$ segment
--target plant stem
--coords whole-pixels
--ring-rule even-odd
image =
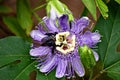
[[[100,73],[96,75],[93,79],[94,80],[95,80],[99,77],[100,77],[101,74]]]
[[[41,22],[42,20],[38,15],[38,13],[37,15],[34,11],[33,14],[38,21]]]
[[[94,77],[93,76],[93,80],[95,80],[101,76],[105,71],[103,70],[101,71]]]
[[[90,75],[89,80],[92,80],[93,72],[92,68],[90,71]]]
[[[46,6],[46,4],[42,4],[44,5],[39,6],[34,9],[33,8],[33,12],[34,12]]]

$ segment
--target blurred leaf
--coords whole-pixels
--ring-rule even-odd
[[[114,1],[113,0],[111,1],[110,2],[108,6],[110,11],[109,12],[109,16],[107,20],[106,18],[106,20],[101,17],[100,18],[98,21],[96,27],[97,25],[96,29],[99,30],[100,34],[104,37],[102,37],[102,41],[99,45],[99,49],[98,50],[100,57],[100,58],[103,63],[103,68],[101,72],[108,72],[108,75],[114,79],[115,80],[120,80],[120,52],[118,52],[116,51],[117,47],[120,42],[120,5],[119,5]]]
[[[17,6],[16,4],[17,8],[17,18],[19,23],[24,30],[26,30],[26,33],[28,36],[32,28],[33,24],[31,17],[32,17],[32,11],[30,10],[29,1],[30,0],[17,0]]]
[[[34,68],[35,62],[31,60],[30,55],[29,56],[30,43],[23,40],[22,38],[18,37],[6,37],[8,38],[0,39],[0,80],[29,80],[28,77],[29,79],[29,74],[35,67]]]
[[[96,13],[96,8],[94,0],[88,0],[90,1],[86,0],[82,0],[83,4],[84,2],[85,7],[87,7],[87,8],[90,12],[95,20],[97,20]]]
[[[18,23],[16,18],[12,17],[8,16],[10,17],[3,17],[3,20],[4,22],[7,26],[15,35],[25,37],[25,33],[23,29],[20,27],[19,23]]]
[[[116,2],[120,4],[120,0],[115,0]]]
[[[0,5],[0,13],[8,13],[12,12],[12,9],[11,8],[6,6]]]
[[[101,0],[95,0],[96,2],[96,4],[98,8],[100,11],[100,12],[104,18],[107,18],[108,16],[108,8],[106,4]]]

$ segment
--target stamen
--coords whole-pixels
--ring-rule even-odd
[[[66,54],[74,50],[75,44],[75,35],[71,35],[70,32],[60,32],[62,33],[58,33],[56,36],[56,40],[55,44],[57,45],[61,45],[62,46],[57,46],[56,49],[61,52],[61,53]]]

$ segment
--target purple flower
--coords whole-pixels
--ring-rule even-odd
[[[93,32],[88,31],[84,32],[83,30],[89,25],[89,20],[87,17],[83,17],[78,20],[70,22],[69,23],[68,16],[66,15],[64,15],[59,18],[58,19],[58,24],[56,24],[56,22],[51,21],[51,19],[47,17],[44,17],[43,20],[44,22],[47,27],[47,31],[43,29],[41,25],[39,23],[38,30],[33,30],[30,35],[33,39],[38,41],[39,42],[41,46],[37,47],[33,47],[30,51],[30,55],[36,57],[39,63],[37,66],[37,68],[41,71],[39,72],[48,73],[55,68],[56,68],[56,72],[55,76],[58,78],[65,76],[69,78],[74,77],[76,72],[77,74],[77,75],[81,77],[85,75],[85,71],[78,52],[78,48],[79,46],[83,46],[84,44],[90,47],[91,48],[95,46],[100,40],[100,34],[97,32],[91,33]],[[97,53],[93,50],[92,50],[96,61],[98,61],[99,57]]]

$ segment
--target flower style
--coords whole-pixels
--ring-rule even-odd
[[[56,68],[56,72],[55,76],[58,78],[65,76],[69,78],[74,77],[76,71],[77,75],[81,77],[85,75],[85,71],[82,63],[80,59],[80,56],[78,52],[78,47],[81,46],[86,45],[91,48],[93,48],[99,41],[100,43],[100,34],[97,32],[95,32],[93,33],[88,30],[86,31],[83,30],[89,25],[89,20],[87,17],[83,17],[78,20],[73,21],[69,22],[68,17],[67,15],[63,15],[59,18],[58,19],[58,23],[51,21],[51,19],[47,17],[44,17],[43,20],[47,28],[48,29],[43,29],[43,28],[40,23],[38,26],[38,30],[33,30],[30,35],[31,35],[32,38],[40,43],[41,46],[37,47],[33,47],[30,51],[30,55],[36,57],[39,63],[37,66],[37,68],[41,71],[39,72],[47,73]],[[99,57],[97,53],[93,50],[92,50],[96,61],[98,61]]]

